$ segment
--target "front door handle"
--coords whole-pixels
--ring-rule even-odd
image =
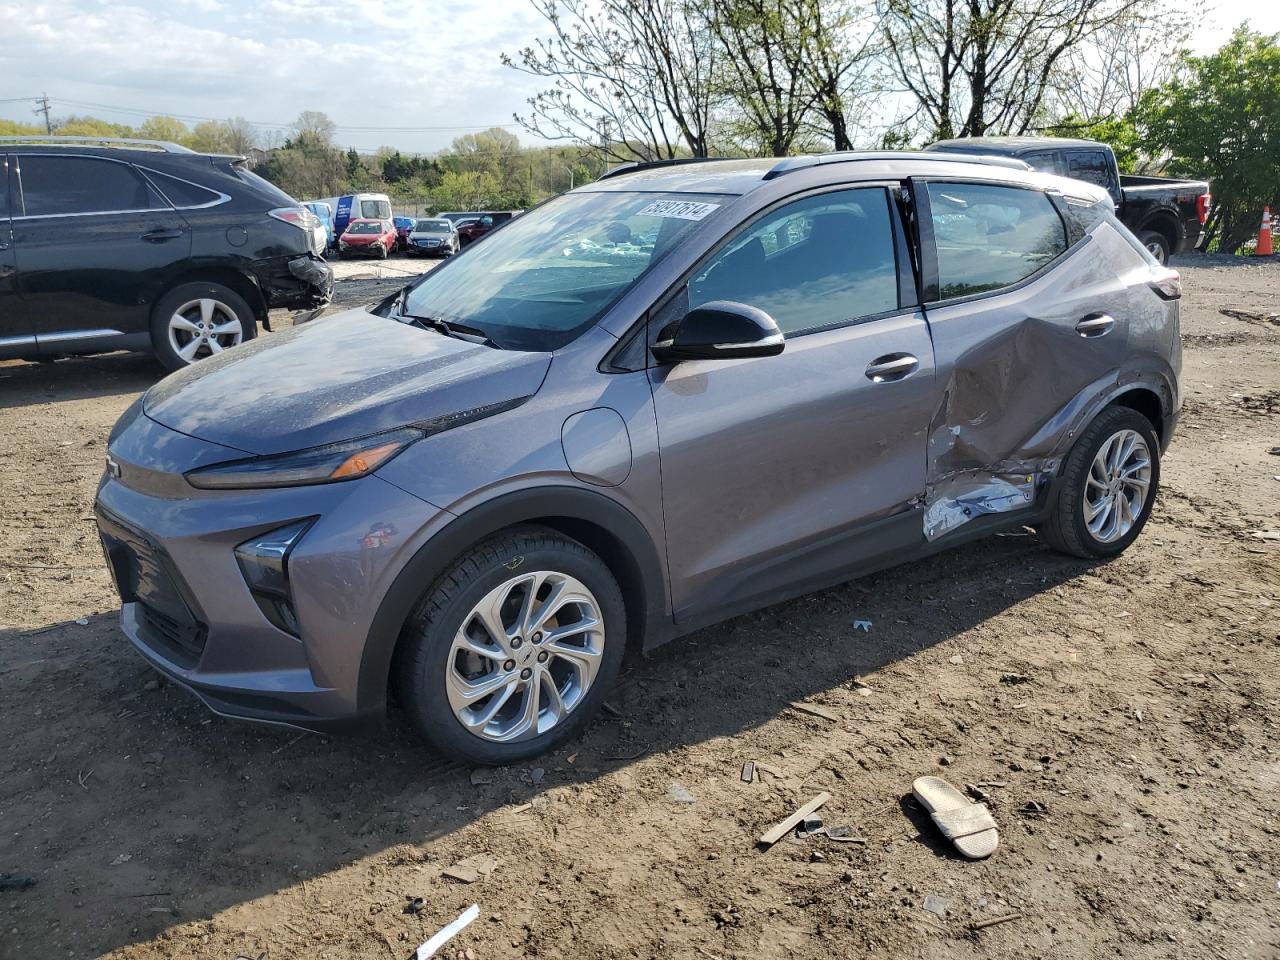
[[[1075,329],[1082,337],[1089,338],[1101,337],[1109,332],[1115,325],[1115,319],[1105,313],[1096,313],[1085,317],[1076,324]]]
[[[142,235],[142,239],[148,242],[157,243],[180,238],[184,232],[180,229],[174,228],[156,228]]]
[[[873,361],[866,367],[865,374],[867,378],[877,383],[891,382],[904,379],[916,371],[919,366],[919,358],[907,353],[895,353],[880,357]]]

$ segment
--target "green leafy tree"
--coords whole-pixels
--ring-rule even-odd
[[[54,127],[54,134],[59,136],[126,137],[134,135],[134,131],[126,125],[110,123],[96,118],[84,116],[71,116],[56,123]]]
[[[185,123],[173,117],[162,115],[149,118],[139,127],[137,133],[140,138],[178,143],[184,143],[189,139],[191,132]]]
[[[1168,173],[1210,180],[1215,202],[1206,226],[1209,242],[1224,252],[1237,252],[1257,234],[1263,206],[1275,202],[1280,194],[1280,35],[1262,35],[1242,25],[1222,48],[1210,55],[1198,57],[1183,52],[1184,75],[1144,95],[1135,114],[1143,148],[1149,152],[1169,154]]]

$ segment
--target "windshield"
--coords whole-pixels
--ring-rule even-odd
[[[447,321],[474,327],[502,348],[541,351],[558,349],[581,333],[677,243],[698,221],[711,214],[731,198],[716,195],[606,192],[564,195],[512,221],[444,268],[431,272],[405,295],[404,314]]]
[[[374,222],[354,222],[349,225],[346,232],[352,234],[379,234],[384,230],[381,224]]]
[[[452,229],[452,223],[447,220],[418,220],[413,229],[418,232],[450,232]]]
[[[389,201],[383,200],[361,200],[360,204],[361,216],[365,218],[386,220],[391,218],[392,215]]]

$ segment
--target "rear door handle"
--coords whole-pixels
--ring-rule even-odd
[[[1103,313],[1089,315],[1078,322],[1075,327],[1080,336],[1087,338],[1093,338],[1100,337],[1108,333],[1116,325],[1113,317]]]
[[[174,228],[157,228],[143,234],[142,239],[148,242],[157,243],[180,238],[184,232],[180,229]]]
[[[915,372],[919,366],[919,358],[907,353],[895,353],[880,357],[873,361],[866,367],[865,373],[866,377],[876,383],[891,382],[901,380]]]

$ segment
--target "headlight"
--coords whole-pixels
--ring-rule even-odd
[[[365,476],[391,460],[411,444],[427,435],[427,430],[409,427],[366,437],[288,453],[227,462],[197,469],[186,474],[186,479],[195,487],[205,489],[245,489],[298,486],[338,482]]]

